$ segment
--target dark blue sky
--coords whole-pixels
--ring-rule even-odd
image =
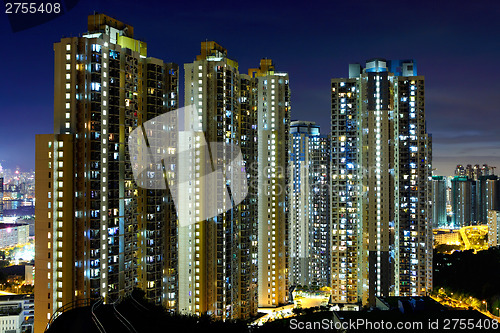
[[[19,167],[24,170],[34,169],[35,134],[53,132],[53,43],[65,36],[76,36],[86,31],[87,15],[94,11],[103,12],[135,27],[135,37],[148,42],[148,55],[180,64],[193,61],[203,40],[215,40],[228,49],[229,56],[239,62],[241,71],[257,66],[261,57],[273,58],[278,70],[289,72],[292,92],[292,118],[317,121],[322,127],[322,132],[329,133],[330,101],[330,78],[348,76],[348,64],[376,57],[391,59],[413,58],[417,61],[419,74],[426,76],[426,113],[428,130],[433,136],[434,145],[433,164],[439,174],[450,175],[456,164],[485,163],[500,166],[500,37],[500,2],[482,0],[473,2],[440,0],[430,1],[250,1],[240,3],[235,1],[80,1],[71,11],[47,23],[16,33],[12,32],[7,16],[3,14],[0,27],[2,42],[1,62],[4,78],[0,84],[1,109],[0,134],[0,161],[4,167]]]

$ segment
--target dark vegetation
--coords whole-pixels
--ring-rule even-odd
[[[496,315],[499,312],[495,309],[500,307],[500,247],[479,251],[475,255],[473,250],[461,251],[456,251],[451,254],[434,253],[434,290],[444,289],[448,295],[454,294],[454,298],[471,296],[479,300],[483,300],[487,302],[489,311]]]

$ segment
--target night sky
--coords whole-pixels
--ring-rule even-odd
[[[0,135],[0,164],[8,168],[34,169],[35,134],[53,133],[53,44],[65,36],[77,36],[87,30],[87,15],[94,11],[101,12],[134,26],[135,38],[148,42],[148,55],[181,65],[193,61],[199,50],[201,40],[214,40],[228,49],[229,57],[238,61],[241,73],[250,67],[258,67],[259,60],[264,57],[273,59],[277,70],[289,72],[292,95],[292,119],[311,120],[321,124],[323,133],[330,133],[330,78],[348,76],[348,64],[378,57],[389,59],[416,59],[419,74],[426,77],[426,115],[428,130],[433,136],[433,166],[439,175],[451,175],[456,164],[488,164],[500,166],[500,1],[443,1],[274,1],[157,1],[80,1],[72,10],[47,23],[17,33],[13,33],[6,14],[2,14],[0,30],[2,38],[1,60],[3,76],[0,85],[1,108]]]

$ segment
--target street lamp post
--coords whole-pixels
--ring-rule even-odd
[[[488,312],[487,304],[487,300],[486,302],[484,299],[482,303],[486,305],[485,306],[486,310],[484,311]]]

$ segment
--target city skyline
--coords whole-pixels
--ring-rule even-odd
[[[35,332],[41,332],[56,310],[65,304],[102,297],[105,302],[112,302],[131,293],[133,287],[142,288],[148,301],[164,305],[168,311],[199,315],[206,313],[223,320],[256,316],[257,307],[275,307],[288,303],[287,195],[290,95],[288,74],[277,70],[271,59],[261,59],[258,67],[249,68],[247,74],[222,46],[212,41],[201,42],[200,53],[194,62],[185,64],[184,98],[189,107],[179,108],[178,66],[150,56],[148,44],[134,36],[134,27],[104,14],[88,15],[88,30],[79,37],[64,37],[54,45],[54,133],[36,135],[36,228],[35,265],[39,268],[36,280]],[[261,260],[257,271],[257,257]]]
[[[498,126],[494,121],[496,80],[483,68],[493,65],[500,52],[491,35],[498,30],[498,23],[493,20],[500,7],[492,2],[477,4],[472,7],[453,5],[450,10],[445,1],[416,8],[404,4],[381,6],[368,3],[344,4],[313,4],[303,9],[296,7],[281,8],[278,4],[268,4],[265,12],[258,7],[245,8],[241,5],[216,9],[206,4],[190,7],[177,3],[167,8],[157,4],[159,10],[152,12],[133,3],[91,3],[79,3],[73,10],[51,22],[13,34],[6,19],[2,21],[5,40],[15,50],[28,50],[24,52],[6,52],[3,57],[10,65],[6,76],[12,79],[3,81],[2,88],[5,93],[5,118],[0,140],[11,143],[0,146],[1,162],[5,168],[34,169],[34,134],[52,132],[53,98],[53,51],[51,45],[60,38],[58,31],[65,31],[67,35],[78,36],[83,26],[78,18],[89,14],[94,10],[114,16],[140,29],[140,37],[146,36],[154,54],[163,59],[181,64],[191,62],[201,39],[214,40],[227,47],[243,68],[256,66],[252,63],[263,55],[273,59],[279,67],[290,74],[295,104],[290,118],[316,122],[325,129],[329,129],[329,78],[346,76],[345,63],[362,62],[373,57],[415,59],[419,68],[425,68],[427,79],[426,107],[428,128],[433,135],[434,152],[433,165],[438,175],[451,175],[457,164],[500,164]],[[24,85],[26,74],[37,88],[29,91],[30,98],[25,98]],[[226,25],[217,22],[216,18],[225,18],[235,29],[226,29]],[[22,113],[27,114],[26,120],[20,122],[17,116]],[[482,25],[473,24],[480,14]],[[358,19],[355,29],[349,24]],[[399,26],[403,26],[407,29],[400,32]],[[474,80],[482,84],[471,84]],[[25,135],[15,136],[22,131]],[[263,33],[267,38],[259,38]],[[291,46],[283,50],[283,45]]]
[[[456,43],[470,43],[475,27],[439,30],[440,22],[425,19],[443,4],[419,8],[357,2],[353,4],[311,4],[299,13],[298,7],[198,4],[194,10],[182,4],[140,4],[121,2],[82,4],[62,1],[63,10],[77,6],[48,23],[21,31],[10,15],[14,40],[7,39],[7,87],[0,139],[0,226],[7,242],[0,249],[9,266],[17,263],[11,248],[33,253],[31,276],[26,265],[25,280],[32,280],[34,311],[21,325],[32,325],[35,333],[51,328],[72,306],[89,309],[96,327],[138,325],[121,319],[117,307],[137,297],[176,316],[207,316],[216,321],[248,320],[248,326],[320,311],[355,311],[362,315],[375,309],[387,310],[396,299],[405,320],[412,321],[411,312],[420,312],[424,299],[447,306],[472,289],[468,303],[483,302],[486,316],[500,321],[492,310],[500,308],[499,290],[489,281],[476,290],[446,282],[448,259],[459,255],[497,254],[489,270],[494,277],[500,264],[500,181],[494,170],[500,163],[500,138],[495,113],[495,76],[478,69],[486,62],[470,47],[458,52]],[[463,7],[440,19],[449,23],[466,16]],[[97,319],[109,309],[119,316],[106,324]],[[483,282],[461,273],[456,275],[478,288]],[[18,280],[8,287],[18,293],[24,282]],[[30,140],[34,161],[30,168]],[[414,304],[408,312],[403,302]]]

